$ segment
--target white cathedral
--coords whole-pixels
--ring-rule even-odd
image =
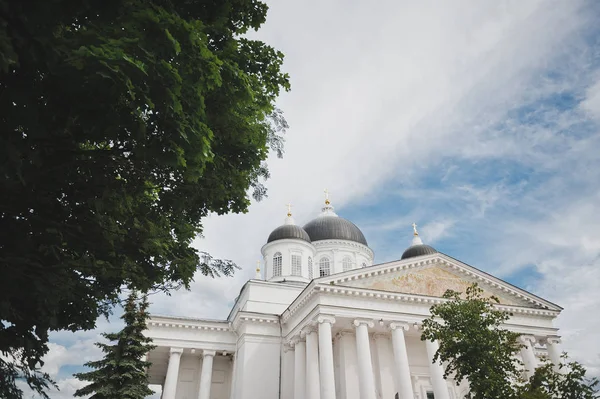
[[[560,355],[558,331],[552,324],[562,309],[554,304],[440,252],[422,242],[415,227],[412,243],[396,261],[374,264],[374,255],[359,227],[335,213],[327,199],[321,214],[303,227],[296,225],[289,210],[284,224],[272,231],[261,251],[264,258],[264,276],[257,267],[256,277],[244,285],[226,320],[207,320],[182,317],[151,316],[147,333],[157,347],[148,354],[150,383],[162,385],[162,399],[461,399],[467,387],[445,379],[443,365],[431,362],[438,343],[419,339],[421,322],[429,316],[429,307],[443,301],[442,296],[447,289],[463,291],[475,282],[488,294],[500,298],[498,307],[513,314],[505,328],[520,333],[524,346],[520,353],[525,375],[530,375],[543,356],[558,364]]]

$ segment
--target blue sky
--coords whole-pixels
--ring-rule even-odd
[[[292,90],[278,100],[290,125],[284,159],[270,159],[269,197],[242,215],[211,216],[206,220],[204,236],[194,244],[216,256],[234,260],[244,268],[234,278],[209,281],[200,276],[188,292],[177,292],[171,297],[155,296],[152,312],[223,319],[243,283],[251,276],[268,233],[284,221],[287,201],[293,202],[296,221],[304,224],[318,213],[327,187],[338,214],[356,223],[363,231],[379,262],[398,259],[411,240],[411,223],[418,223],[424,241],[441,251],[557,303],[566,308],[558,321],[566,351],[600,376],[599,318],[592,316],[600,305],[600,183],[600,32],[597,26],[600,8],[596,1],[550,1],[358,2],[309,0],[295,3],[271,1],[268,22],[256,36],[286,53],[285,70],[291,74]],[[68,398],[78,383],[69,377],[85,361],[100,356],[93,346],[100,332],[120,327],[100,319],[97,331],[55,334],[47,366],[64,389],[52,398]]]

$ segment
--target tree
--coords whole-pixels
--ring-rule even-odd
[[[148,386],[149,380],[147,370],[151,363],[141,358],[154,348],[151,344],[151,339],[143,335],[149,315],[147,309],[149,304],[145,295],[138,304],[136,292],[132,292],[127,299],[122,317],[126,325],[119,333],[107,333],[101,334],[109,341],[117,342],[113,344],[99,343],[95,344],[106,354],[102,360],[89,362],[84,365],[95,369],[88,372],[75,374],[75,377],[83,381],[90,381],[90,384],[76,391],[75,396],[85,396],[92,395],[89,399],[142,399],[154,393]]]
[[[166,290],[182,285],[187,288],[197,270],[206,276],[229,275],[236,269],[232,262],[217,260],[191,247],[192,240],[202,232],[202,220],[208,213],[246,212],[252,194],[257,200],[266,193],[261,180],[269,176],[265,161],[270,147],[281,156],[286,121],[273,104],[281,89],[289,89],[288,76],[280,71],[284,55],[264,43],[243,36],[250,29],[258,29],[265,20],[268,6],[257,0],[0,0],[0,143],[0,352],[6,360],[0,360],[0,397],[21,398],[15,380],[24,376],[40,394],[49,381],[35,370],[46,352],[49,331],[91,329],[100,315],[108,316],[123,286],[144,292],[155,289]]]
[[[452,376],[458,385],[464,380],[468,381],[469,389],[466,399],[588,399],[597,398],[596,387],[598,383],[597,379],[587,379],[585,368],[575,361],[562,365],[559,373],[548,362],[537,369],[529,381],[522,378],[520,370],[521,363],[514,358],[522,346],[518,342],[519,334],[501,328],[511,315],[494,307],[499,301],[495,296],[487,297],[483,295],[483,290],[475,284],[467,288],[466,295],[450,290],[443,295],[448,301],[431,307],[431,317],[424,321],[421,340],[438,340],[439,348],[432,361],[441,361],[446,365],[445,377]]]

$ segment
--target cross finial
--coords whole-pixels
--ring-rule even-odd
[[[257,260],[256,265],[257,263],[256,272],[259,273],[260,271],[260,265],[261,261],[259,260]]]
[[[290,203],[286,204],[288,212],[287,210],[287,216],[289,217],[293,216],[292,215],[291,211],[292,205],[293,204]]]
[[[328,189],[324,189],[325,197],[325,204],[328,205],[330,204],[329,196],[329,192]]]
[[[418,224],[414,223],[412,225],[414,231],[413,235],[414,233],[414,236],[418,236],[419,235],[417,229],[417,225]]]

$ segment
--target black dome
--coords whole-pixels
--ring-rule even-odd
[[[321,216],[304,225],[304,229],[312,241],[316,241],[332,239],[336,239],[353,241],[368,246],[367,242],[363,234],[358,227],[348,220],[334,216]]]
[[[438,251],[432,247],[428,245],[422,244],[414,245],[405,250],[402,255],[401,259],[405,259],[409,258],[438,253]]]
[[[310,238],[306,231],[302,227],[292,224],[287,225],[283,225],[278,227],[272,231],[268,238],[267,243],[278,240],[285,239],[300,239],[308,242],[312,242]]]

